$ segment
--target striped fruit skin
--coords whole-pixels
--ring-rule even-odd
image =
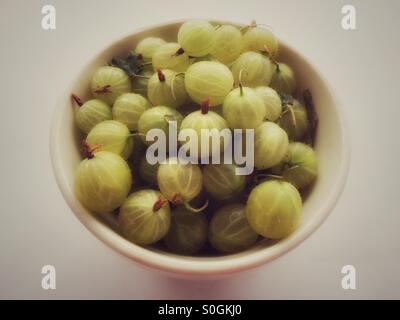
[[[132,184],[132,176],[128,165],[124,159],[117,154],[106,151],[101,151],[95,153],[93,158],[83,160],[77,168],[74,187],[76,196],[87,209],[96,213],[105,214],[110,212],[121,206],[130,191]]]
[[[173,108],[179,108],[185,104],[188,99],[182,75],[178,76],[176,71],[170,70],[165,69],[161,71],[165,78],[165,81],[160,81],[157,73],[154,73],[148,82],[147,96],[152,104],[156,106],[160,105],[164,105]]]
[[[154,211],[154,205],[162,196],[160,192],[149,189],[145,189],[132,193],[121,206],[119,216],[119,222],[123,235],[129,240],[140,245],[148,245],[156,242],[163,238],[169,230],[170,224],[170,208],[168,202],[164,203],[163,206],[156,211]]]
[[[92,78],[91,83],[91,90],[94,97],[99,99],[105,102],[109,105],[113,105],[115,101],[121,94],[131,92],[131,81],[128,75],[121,69],[116,67],[108,66],[104,66],[97,69]],[[100,89],[104,88],[105,86],[109,86],[107,90],[103,92]]]
[[[122,123],[118,121],[112,120],[108,120],[100,123],[93,127],[86,138],[86,142],[90,147],[94,148],[98,145],[100,151],[109,151],[117,154],[121,156],[125,159],[129,158],[133,150],[133,140],[131,136],[128,127]]]
[[[291,234],[298,226],[300,220],[302,207],[302,202],[300,194],[294,186],[288,182],[277,180],[271,180],[262,183],[253,189],[249,196],[246,207],[246,216],[252,228],[259,234],[266,238],[273,239],[279,239],[284,238]]]
[[[288,137],[285,131],[276,124],[272,122],[266,121],[256,128],[254,134],[254,164],[257,169],[267,169],[272,167],[278,164],[283,160],[287,153],[289,144]]]
[[[231,25],[221,25],[215,32],[215,44],[214,48],[210,54],[217,60],[229,66],[240,54],[242,50],[242,35],[238,28]]]
[[[225,99],[223,105],[223,114],[230,128],[235,129],[254,129],[262,123],[266,116],[266,109],[262,99],[252,88],[244,87],[242,89],[238,88],[235,89],[230,92]]]
[[[196,253],[202,248],[207,240],[208,228],[208,223],[204,213],[195,213],[191,212],[182,206],[180,206],[171,212],[171,226],[167,234],[164,238],[164,242],[168,249],[174,252],[187,255]]]
[[[209,106],[216,106],[223,103],[223,101],[227,95],[233,88],[234,81],[232,73],[229,68],[220,62],[212,61],[200,61],[191,65],[186,72],[185,77],[185,87],[188,94],[196,103],[200,104],[209,99]]]
[[[198,157],[202,157],[202,151],[205,158],[211,156],[214,154],[223,152],[225,148],[223,136],[220,136],[219,141],[219,145],[213,145],[212,141],[213,141],[212,137],[209,135],[203,139],[201,133],[202,129],[206,129],[210,130],[215,129],[219,134],[222,130],[227,129],[228,131],[228,125],[225,119],[213,111],[208,111],[205,115],[200,111],[195,111],[186,116],[183,120],[180,127],[180,132],[184,129],[193,129],[196,133],[196,137],[186,142],[181,143],[190,143],[190,150],[196,150],[196,144],[197,146],[197,153],[192,156]],[[208,150],[202,150],[202,145],[206,143],[208,139]]]
[[[288,155],[284,162],[273,168],[274,173],[282,175],[283,179],[293,184],[296,188],[301,189],[307,186],[312,183],[318,174],[318,164],[316,154],[314,150],[309,146],[303,143],[297,142],[293,142],[289,144]]]
[[[246,216],[246,206],[239,203],[235,203],[224,206],[215,212],[210,223],[208,238],[213,247],[219,251],[225,253],[232,253],[242,251],[250,247],[256,242],[258,235],[251,227]]]
[[[256,93],[261,97],[264,103],[264,105],[266,109],[266,115],[265,120],[271,121],[275,122],[279,117],[281,115],[282,109],[282,104],[281,99],[277,92],[273,89],[269,87],[264,86],[260,86],[255,88]]]
[[[249,51],[241,54],[235,61],[232,65],[231,68],[237,86],[240,82],[244,86],[253,88],[259,86],[268,86],[271,80],[273,72],[273,66],[269,59],[260,53],[256,52]]]
[[[158,163],[153,165],[148,163],[147,159],[146,161],[146,156],[144,156],[140,159],[139,166],[139,174],[140,176],[143,180],[151,185],[156,186],[157,184],[157,173],[159,165]]]
[[[145,66],[143,71],[139,74],[145,77],[135,77],[132,81],[132,91],[145,97],[147,97],[147,93],[148,81],[149,79],[154,73],[152,66]]]
[[[273,57],[277,55],[278,49],[278,41],[274,35],[271,31],[265,28],[256,26],[257,27],[251,27],[247,30],[243,36],[243,51],[259,51],[264,52],[267,50],[269,54]]]
[[[203,184],[208,193],[214,198],[218,200],[228,200],[233,198],[237,196],[242,192],[245,187],[246,183],[246,179],[244,175],[236,175],[235,169],[236,171],[237,166],[233,164],[211,164],[205,166],[203,170]]]
[[[137,131],[138,127],[138,121],[142,113],[151,107],[150,102],[140,94],[130,93],[125,93],[118,97],[115,102],[112,109],[113,119],[125,124],[130,131]]]
[[[158,37],[147,37],[142,40],[136,45],[135,49],[135,53],[136,55],[140,55],[142,56],[144,61],[147,62],[151,61],[155,51],[162,45],[166,43],[165,40],[162,39]]]
[[[186,22],[182,24],[178,32],[177,38],[180,45],[189,56],[196,57],[200,57],[205,56],[213,50],[215,42],[215,28],[209,22],[205,20],[195,19]]]
[[[112,119],[112,111],[110,107],[104,101],[97,99],[93,99],[86,101],[83,105],[76,109],[75,114],[75,120],[78,127],[83,133],[88,134],[93,127],[99,123],[103,121]]]
[[[173,120],[177,122],[177,128],[179,129],[181,123],[183,118],[179,112],[172,108],[164,106],[155,106],[143,112],[138,122],[138,131],[141,135],[142,140],[145,144],[149,145],[153,143],[152,141],[146,141],[145,137],[148,131],[152,129],[161,129],[166,134],[166,138],[168,139],[169,125],[169,120]]]
[[[195,198],[200,193],[202,186],[202,174],[200,169],[197,165],[189,163],[187,164],[178,163],[176,158],[170,158],[159,165],[157,175],[158,185],[161,192],[169,201],[183,203],[188,202]]]
[[[286,64],[282,63],[279,63],[279,68],[275,68],[275,70],[271,79],[270,86],[271,87],[281,94],[288,94],[292,95],[294,92],[296,88],[296,82],[293,70]]]
[[[177,43],[171,42],[162,45],[157,48],[153,54],[152,65],[154,70],[161,69],[168,69],[173,70],[177,72],[185,72],[189,68],[190,64],[189,56],[185,53],[180,54],[176,55],[177,51],[182,47]]]
[[[288,135],[289,139],[293,141],[298,141],[302,139],[308,130],[309,126],[309,122],[306,109],[298,100],[294,100],[292,107],[294,114],[296,124],[294,123],[292,114],[287,110],[286,112],[284,111],[278,121],[278,125],[284,129]]]

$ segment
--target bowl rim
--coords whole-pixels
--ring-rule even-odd
[[[61,160],[59,137],[61,133],[59,124],[62,120],[63,108],[65,108],[65,98],[70,92],[65,92],[59,99],[53,112],[50,134],[50,156],[54,175],[58,186],[65,200],[74,214],[84,226],[102,242],[122,255],[144,266],[161,271],[170,275],[199,276],[223,275],[232,274],[257,267],[278,258],[301,244],[323,223],[335,206],[344,188],[348,176],[350,161],[350,144],[348,128],[342,107],[328,82],[317,67],[311,65],[304,56],[280,39],[280,44],[296,54],[302,60],[319,76],[320,80],[327,89],[337,114],[341,135],[342,155],[340,161],[340,170],[335,184],[331,189],[330,196],[319,209],[320,213],[305,226],[302,231],[282,240],[270,247],[265,248],[255,252],[250,252],[245,256],[237,254],[218,257],[191,257],[175,255],[168,255],[147,249],[130,242],[102,223],[91,214],[77,201],[72,189],[68,186]],[[151,29],[165,27],[185,22],[190,19],[175,20],[140,28],[132,31],[103,48],[98,54],[92,57],[82,66],[87,66],[103,54],[108,48],[125,41],[136,34]],[[218,20],[208,20],[215,23],[231,24],[240,27],[244,24],[234,22]],[[73,80],[78,79],[82,76],[82,70]],[[72,87],[75,82],[71,81],[68,89]]]

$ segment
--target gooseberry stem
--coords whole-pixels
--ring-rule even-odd
[[[243,91],[243,87],[241,83],[239,83],[240,92],[240,96],[243,96],[244,92]]]
[[[164,196],[160,195],[158,199],[156,201],[153,206],[153,212],[156,212],[162,208],[168,201]]]
[[[183,48],[179,48],[173,56],[176,56],[174,57],[181,55],[185,53],[184,49]]]
[[[175,121],[176,119],[174,115],[168,114],[164,116],[165,121],[168,123],[171,121]]]
[[[130,134],[129,133],[128,138],[130,138],[136,136],[146,137],[146,134],[141,133],[137,132],[134,132]]]
[[[137,78],[150,79],[150,77],[142,75],[136,74],[132,77]]]
[[[208,99],[206,100],[203,102],[202,101],[201,108],[201,113],[203,114],[207,114],[209,111],[210,100]]]
[[[198,213],[204,210],[208,207],[209,203],[209,200],[207,199],[203,206],[202,206],[199,208],[195,208],[191,206],[188,202],[183,202],[184,207],[190,211],[196,213]]]
[[[289,111],[290,112],[294,127],[297,127],[297,124],[295,114],[293,108],[293,106],[292,105],[288,105],[287,107]]]
[[[282,180],[283,180],[283,177],[279,175],[269,174],[257,174],[254,180],[257,184],[260,180],[260,178],[265,178],[263,179],[272,178]]]
[[[105,86],[98,88],[93,91],[96,94],[102,94],[111,93],[111,89],[110,91],[111,85],[105,85]]]
[[[79,107],[83,105],[83,103],[81,99],[76,95],[75,94],[71,94],[71,98]]]
[[[239,80],[239,84],[238,84],[240,88],[240,96],[243,96],[242,80],[242,74],[243,72],[247,72],[246,70],[242,69],[241,69],[239,73],[238,80]]]
[[[165,76],[161,70],[159,69],[157,69],[157,73],[159,81],[161,82],[165,82]]]
[[[83,143],[83,150],[87,158],[90,159],[94,158],[95,153],[101,146],[102,145],[98,144],[92,147],[84,140]]]

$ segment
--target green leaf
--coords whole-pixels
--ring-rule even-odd
[[[129,76],[134,77],[141,73],[143,70],[143,63],[142,59],[138,59],[138,57],[134,54],[130,53],[126,58],[113,58],[110,63],[114,66],[118,67],[125,71]]]

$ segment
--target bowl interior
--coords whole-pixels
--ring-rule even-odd
[[[114,220],[99,219],[86,210],[76,199],[73,192],[73,183],[74,173],[81,159],[80,149],[81,137],[74,123],[74,116],[69,94],[73,92],[85,99],[90,98],[89,84],[92,75],[96,68],[107,64],[114,56],[125,56],[142,39],[149,36],[159,36],[168,41],[176,41],[176,35],[181,22],[176,22],[146,29],[129,36],[113,44],[96,56],[86,66],[61,98],[54,116],[51,137],[51,155],[56,178],[64,197],[73,211],[83,224],[101,240],[124,255],[147,266],[168,272],[192,275],[226,274],[235,272],[252,267],[276,258],[300,243],[317,228],[329,213],[340,194],[347,172],[348,152],[343,125],[337,104],[325,82],[318,73],[302,56],[281,42],[278,60],[288,63],[294,70],[298,84],[298,94],[307,89],[311,90],[319,120],[319,126],[317,131],[315,147],[319,163],[320,174],[304,204],[300,227],[291,236],[272,245],[267,241],[262,241],[247,251],[232,255],[215,257],[188,257],[176,255],[153,248],[143,248],[124,239],[113,226]]]

